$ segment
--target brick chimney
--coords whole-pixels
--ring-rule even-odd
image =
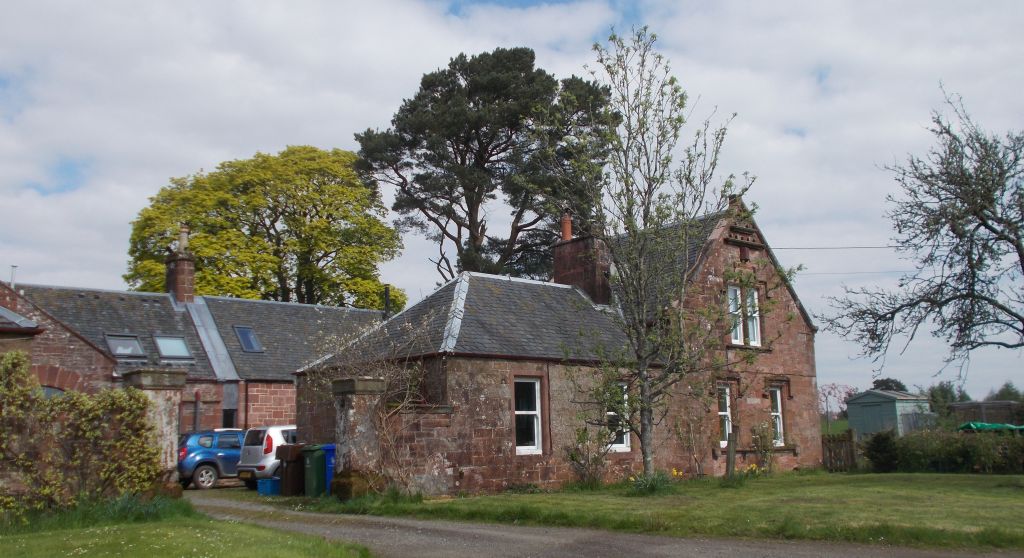
[[[179,232],[179,238],[177,248],[171,251],[165,260],[166,270],[165,283],[167,292],[171,294],[178,303],[190,303],[194,301],[194,283],[195,261],[193,254],[188,250],[188,240],[189,230],[187,226],[182,225]]]
[[[553,281],[560,284],[571,285],[579,288],[587,294],[595,304],[609,304],[611,297],[611,292],[609,279],[610,259],[603,242],[592,237],[573,238],[571,216],[567,213],[562,216],[561,227],[561,240],[553,246]]]

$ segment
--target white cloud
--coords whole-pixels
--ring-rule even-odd
[[[17,263],[22,281],[113,288],[122,286],[130,221],[167,179],[214,167],[219,161],[278,151],[290,143],[356,149],[353,134],[369,127],[385,128],[402,99],[413,95],[423,73],[443,66],[458,52],[476,53],[500,46],[527,45],[538,51],[538,65],[562,77],[582,73],[593,41],[602,39],[612,24],[623,30],[634,20],[651,24],[685,86],[697,99],[695,115],[739,113],[727,139],[726,169],[751,171],[760,178],[749,198],[762,206],[758,221],[776,246],[886,244],[889,235],[884,197],[895,190],[891,176],[878,167],[929,147],[928,112],[942,103],[939,81],[962,96],[979,121],[994,129],[1021,128],[1024,38],[1018,32],[1024,17],[1015,2],[754,2],[706,3],[650,0],[642,3],[588,1],[541,4],[525,8],[467,1],[454,10],[439,0],[384,2],[246,2],[104,3],[8,2],[0,26],[0,267]],[[893,275],[809,275],[826,272],[909,269],[885,250],[835,253],[779,251],[784,264],[807,263],[808,273],[796,285],[811,311],[825,311],[822,295],[837,294],[840,282],[868,284],[893,280]],[[408,237],[402,259],[384,266],[385,277],[416,298],[431,291],[438,278],[428,261],[435,249],[420,237]],[[847,360],[857,347],[820,333],[817,352],[821,382],[841,381],[867,387],[870,362]],[[893,355],[885,374],[926,385],[941,364],[942,344],[924,337],[904,356]],[[1022,369],[1020,353],[982,352],[974,360],[967,389],[977,397]],[[61,160],[87,161],[78,190],[42,195],[31,186],[53,183],[54,167]]]

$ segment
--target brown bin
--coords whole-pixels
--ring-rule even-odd
[[[276,453],[276,457],[281,460],[279,471],[281,480],[281,496],[300,496],[304,494],[304,487],[305,483],[304,472],[304,463],[302,457],[302,449],[306,444],[289,444],[278,446]]]

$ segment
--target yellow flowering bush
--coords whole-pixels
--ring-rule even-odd
[[[111,389],[92,395],[76,392],[68,392],[59,397],[45,399],[23,352],[9,352],[0,357],[0,519],[8,521],[22,517],[29,511],[74,507],[82,502],[142,492],[150,489],[160,474],[159,453],[153,441],[153,430],[147,419],[148,398],[136,389]]]

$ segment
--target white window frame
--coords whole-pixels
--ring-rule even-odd
[[[773,431],[773,445],[777,447],[785,446],[783,410],[782,396],[783,390],[781,386],[772,386],[768,388],[769,396],[769,401],[772,421],[774,426]]]
[[[608,447],[610,452],[627,452],[631,451],[631,431],[627,428],[619,428],[623,435],[623,443],[619,444],[611,442]],[[619,386],[622,390],[623,400],[623,408],[628,409],[628,386],[622,382]],[[606,411],[606,419],[610,431],[611,417],[619,417],[618,413],[611,411]],[[620,420],[620,427],[625,423]],[[619,431],[612,431],[613,434]]]
[[[720,434],[719,439],[720,447],[725,449],[728,445],[728,438],[731,434],[732,427],[731,408],[731,388],[727,385],[718,385],[716,391],[716,408],[720,407],[720,403],[722,399],[722,392],[724,391],[726,407],[725,411],[718,410],[717,414],[719,418],[719,424],[721,429],[723,416],[725,419],[725,427]]]
[[[520,415],[534,416],[534,437],[535,445],[527,446],[520,446],[516,440],[516,455],[534,455],[541,454],[543,446],[542,439],[542,427],[541,400],[540,396],[541,386],[540,378],[516,377],[513,384],[513,408],[515,417],[513,424],[513,437],[515,437],[517,429],[516,421]],[[516,409],[515,400],[515,384],[524,383],[532,384],[534,393],[534,411],[520,411]]]
[[[761,339],[758,289],[752,288],[742,289],[736,286],[727,286],[727,295],[728,309],[731,325],[730,340],[732,344],[761,347]]]

